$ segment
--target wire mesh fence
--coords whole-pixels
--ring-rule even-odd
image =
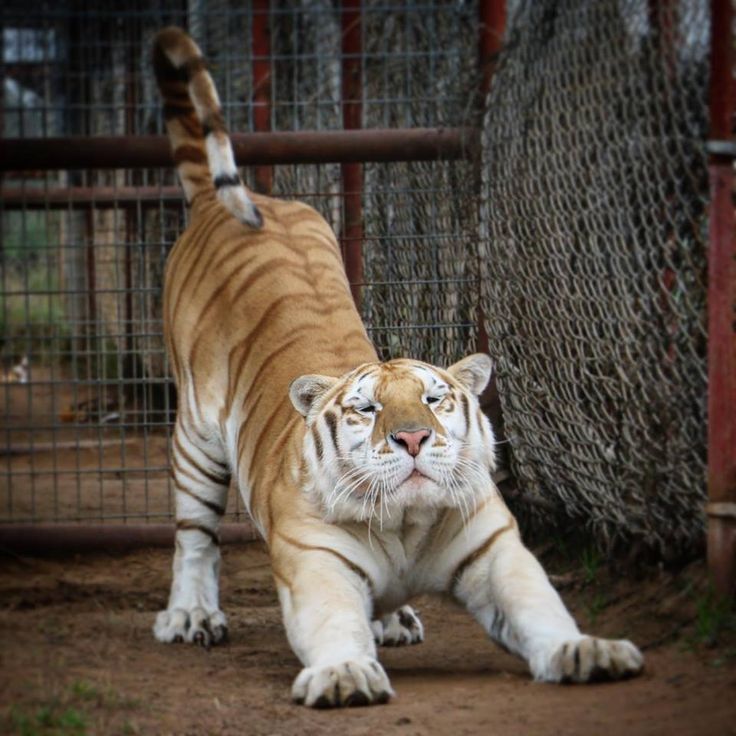
[[[666,555],[690,550],[702,538],[705,461],[706,164],[708,43],[708,4],[703,0],[652,3],[645,0],[527,0],[508,4],[509,24],[482,121],[482,160],[364,163],[361,170],[362,316],[382,356],[411,355],[444,365],[476,349],[480,306],[497,368],[513,467],[521,491],[514,508],[549,526],[563,515],[584,521],[603,546],[633,539]],[[3,185],[0,314],[4,378],[0,387],[0,521],[169,519],[168,442],[175,404],[161,338],[161,281],[166,254],[187,220],[172,170],[167,168],[6,172]],[[349,50],[341,6],[330,0],[207,0],[99,3],[72,0],[32,7],[10,0],[2,6],[2,124],[4,137],[138,135],[164,132],[147,56],[154,31],[171,22],[188,27],[209,58],[231,130],[337,130],[343,128],[346,64],[360,81],[358,124],[368,128],[481,125],[477,117],[479,2],[362,1],[355,49]],[[351,216],[342,166],[330,163],[257,167],[244,173],[249,185],[312,203],[343,236]],[[231,513],[241,514],[233,493]]]
[[[2,181],[0,268],[0,325],[3,377],[0,386],[0,516],[1,522],[159,520],[171,517],[168,448],[175,403],[161,336],[161,284],[166,255],[187,219],[172,169],[8,171]],[[343,127],[341,81],[345,59],[340,7],[329,0],[253,3],[213,0],[95,3],[79,0],[30,5],[10,0],[1,7],[2,135],[7,138],[70,136],[133,136],[163,132],[158,96],[149,63],[151,38],[160,27],[173,23],[187,27],[208,56],[232,131],[250,131],[262,125],[252,98],[260,68],[267,63],[267,130],[334,130]],[[472,230],[477,220],[472,161],[429,161],[363,165],[363,315],[382,356],[408,354],[445,364],[474,349],[479,286]],[[476,81],[477,4],[370,0],[362,4],[360,50],[362,126],[397,127],[456,125],[470,118]],[[339,234],[346,220],[340,164],[275,166],[271,173],[274,195],[304,199],[318,209]],[[257,189],[258,171],[244,171],[246,181]],[[235,494],[231,494],[231,514],[241,515]]]
[[[701,544],[704,524],[706,432],[706,210],[708,187],[706,161],[709,4],[703,0],[648,4],[629,0],[537,0],[521,4],[509,28],[506,50],[495,75],[484,124],[482,207],[483,293],[492,350],[498,357],[499,384],[515,471],[539,518],[546,523],[561,511],[585,522],[604,544],[635,541],[672,557]]]

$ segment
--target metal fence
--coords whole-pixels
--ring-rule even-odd
[[[510,497],[515,509],[547,525],[563,517],[582,520],[603,546],[635,541],[664,555],[686,553],[703,539],[706,441],[706,269],[708,213],[706,158],[709,13],[707,0],[601,0],[445,1],[427,0],[206,0],[104,3],[70,0],[32,6],[9,0],[2,6],[2,134],[16,142],[3,152],[0,327],[5,378],[0,388],[0,522],[153,520],[171,517],[167,446],[175,406],[161,338],[160,300],[163,263],[187,216],[164,148],[144,137],[164,130],[148,61],[151,36],[169,22],[187,27],[209,56],[231,131],[273,132],[271,139],[244,136],[237,144],[252,188],[306,200],[320,210],[340,236],[348,272],[366,324],[382,356],[408,355],[446,364],[486,343],[495,359],[516,490]],[[392,129],[368,140],[364,133]]]
[[[164,25],[174,23],[188,28],[207,54],[231,131],[334,131],[346,128],[445,128],[471,122],[477,100],[479,16],[477,3],[285,1],[230,2],[218,0],[99,3],[74,0],[30,5],[11,1],[2,5],[2,131],[5,138],[28,139],[35,164],[22,160],[3,176],[0,323],[4,378],[0,388],[0,522],[165,520],[171,516],[168,447],[175,403],[161,337],[161,281],[166,254],[186,223],[183,201],[171,166],[96,166],[83,156],[84,136],[103,143],[113,135],[112,156],[125,140],[163,132],[159,101],[149,62],[151,38]],[[249,166],[244,175],[253,188],[307,201],[321,211],[341,237],[368,329],[384,358],[403,353],[445,363],[475,349],[478,299],[477,260],[467,235],[475,220],[473,162],[461,151],[448,160]],[[49,171],[49,149],[67,161]],[[234,493],[230,509],[238,517],[240,508]]]
[[[516,474],[532,503],[545,524],[561,510],[586,524],[604,545],[636,541],[669,557],[702,544],[706,495],[707,295],[708,179],[706,145],[708,130],[709,2],[702,0],[647,4],[630,0],[537,0],[522,4],[512,24],[487,106],[483,152],[484,300],[492,349],[498,357],[499,384]]]

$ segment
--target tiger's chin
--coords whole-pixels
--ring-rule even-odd
[[[396,487],[393,495],[399,505],[406,507],[435,507],[443,505],[443,501],[447,499],[447,493],[438,482],[416,468]]]
[[[375,525],[378,520],[381,529],[389,529],[401,522],[404,513],[411,510],[452,508],[456,506],[446,488],[435,480],[425,475],[420,471],[414,470],[402,481],[392,489],[379,495],[368,503],[364,494],[359,491],[341,499],[339,503],[330,505],[326,500],[323,504],[324,520],[331,523],[362,523]]]

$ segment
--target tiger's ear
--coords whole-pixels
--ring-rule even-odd
[[[480,395],[489,382],[492,373],[493,365],[491,358],[487,355],[483,353],[477,353],[466,357],[451,366],[447,370],[449,374],[475,395]]]
[[[289,396],[296,410],[305,417],[309,414],[315,402],[329,390],[339,379],[321,375],[309,374],[296,378],[291,384],[289,390]]]

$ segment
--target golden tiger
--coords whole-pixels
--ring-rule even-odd
[[[423,626],[406,601],[421,593],[450,593],[474,615],[494,640],[526,660],[536,680],[577,682],[634,675],[642,669],[642,655],[632,643],[583,636],[537,561],[523,545],[515,521],[492,482],[495,436],[476,399],[489,380],[492,365],[488,355],[474,354],[445,369],[408,359],[380,362],[353,303],[334,234],[320,215],[307,205],[255,195],[246,190],[238,174],[216,91],[198,46],[180,29],[166,28],[155,38],[154,65],[173,154],[191,211],[190,223],[170,253],[165,276],[164,319],[166,344],[178,390],[178,410],[172,446],[172,473],[176,490],[177,529],[171,593],[167,609],[158,614],[153,631],[160,642],[184,641],[210,646],[227,638],[227,623],[218,601],[218,522],[224,513],[231,476],[269,549],[288,640],[304,666],[292,685],[293,700],[314,707],[350,706],[386,702],[394,692],[377,658],[376,644],[410,644],[423,640]]]

